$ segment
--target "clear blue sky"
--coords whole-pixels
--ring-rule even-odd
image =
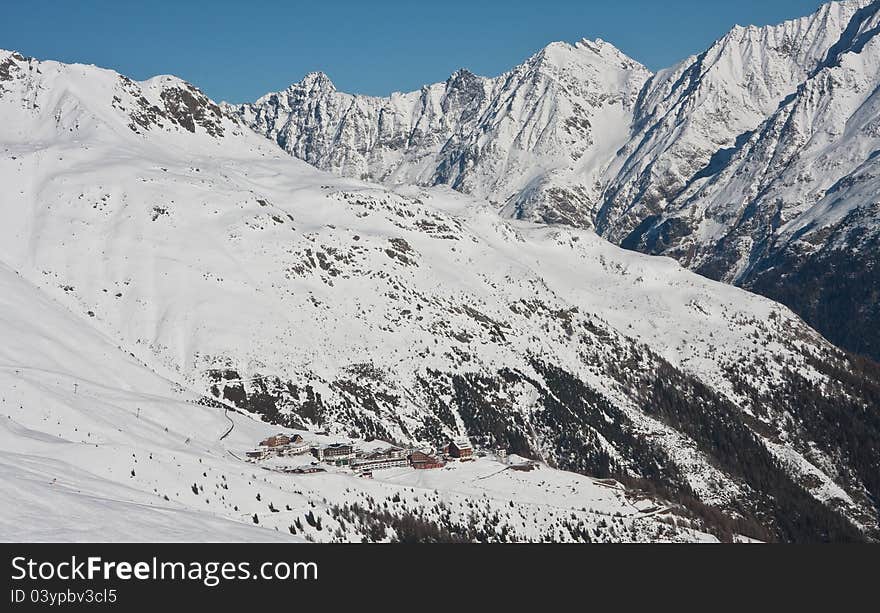
[[[138,80],[158,74],[174,74],[194,83],[216,100],[245,101],[285,87],[312,70],[327,72],[339,90],[379,95],[416,89],[425,83],[441,81],[461,66],[490,77],[509,69],[551,41],[602,37],[654,70],[701,51],[736,23],[762,25],[812,13],[822,0],[442,0],[438,1],[348,0],[275,1],[263,0],[150,0],[138,2],[127,0],[21,0],[3,3],[0,13],[0,48],[13,49],[38,58],[91,63],[115,69]]]

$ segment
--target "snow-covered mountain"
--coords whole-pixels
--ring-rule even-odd
[[[502,219],[494,204],[442,187],[382,187],[325,173],[292,158],[224,113],[195,87],[169,76],[138,83],[97,67],[43,62],[2,51],[0,93],[1,251],[5,302],[3,360],[7,379],[4,478],[12,487],[27,491],[36,517],[53,473],[65,474],[64,492],[44,500],[92,509],[106,498],[140,506],[145,526],[166,513],[211,512],[230,538],[239,538],[239,523],[265,509],[252,488],[271,483],[274,504],[300,509],[326,497],[325,508],[405,495],[401,513],[417,504],[461,533],[482,534],[449,517],[433,491],[465,518],[468,497],[488,491],[485,524],[513,500],[528,506],[505,512],[508,538],[537,539],[567,528],[569,537],[598,539],[705,538],[699,530],[793,540],[846,540],[878,535],[880,372],[836,350],[783,306],[699,276],[671,261],[621,250],[588,230]],[[635,494],[555,470],[522,480],[504,470],[486,459],[433,476],[402,468],[368,486],[350,475],[260,475],[236,458],[269,429],[248,415],[320,438],[360,437],[420,446],[465,433],[486,449],[498,446],[556,467],[651,490],[656,505],[678,509],[645,518],[627,512],[626,528],[607,529],[607,516],[627,506]],[[306,530],[310,538],[363,538],[363,531],[334,531]],[[577,510],[575,524],[560,526],[553,505]],[[225,408],[229,408],[235,434],[222,440]],[[270,527],[285,528],[288,515],[270,513]],[[573,487],[562,505],[551,489]],[[55,510],[46,525],[69,525]],[[94,422],[101,424],[102,440],[90,442]],[[228,494],[221,482],[234,478],[237,495]],[[516,512],[539,518],[523,528]],[[29,462],[30,474],[15,473],[16,462]],[[684,526],[663,532],[672,519]]]
[[[653,76],[642,91],[634,117],[631,140],[619,153],[610,171],[605,203],[596,217],[600,231],[612,241],[620,242],[648,217],[662,212],[687,188],[714,172],[763,121],[814,72],[833,46],[838,43],[860,6],[868,4],[867,0],[828,3],[811,16],[768,27],[736,27],[705,51]]]
[[[878,291],[878,190],[875,182],[880,118],[876,109],[878,1],[846,0],[824,4],[815,14],[768,27],[735,27],[704,52],[654,75],[607,43],[583,41],[573,46],[555,42],[511,72],[491,80],[460,72],[447,82],[383,100],[337,93],[326,78],[309,77],[285,92],[268,95],[255,103],[225,108],[299,158],[346,176],[366,176],[394,184],[443,185],[493,201],[504,216],[597,229],[601,235],[630,249],[671,256],[708,277],[736,284],[784,302],[837,344],[880,359],[880,295]]]
[[[552,43],[512,71],[495,78],[480,77],[461,69],[445,82],[423,87],[420,91],[379,98],[338,93],[327,76],[316,72],[284,91],[266,95],[254,103],[224,107],[256,131],[276,141],[284,150],[318,167],[351,177],[379,180],[389,184],[444,185],[495,203],[511,217],[586,227],[591,226],[591,212],[599,201],[602,169],[625,142],[638,94],[650,72],[607,42],[583,40],[575,44]]]
[[[880,109],[877,92],[880,77],[880,2],[857,1],[828,3],[814,15],[771,28],[736,28],[704,54],[653,78],[644,91],[637,111],[634,138],[615,163],[621,168],[608,188],[596,225],[611,240],[639,250],[669,255],[707,276],[743,286],[785,302],[835,343],[875,358],[880,357],[878,250],[880,183],[876,180],[880,147]]]

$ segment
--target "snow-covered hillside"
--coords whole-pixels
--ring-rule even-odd
[[[710,529],[790,540],[854,539],[877,531],[877,373],[850,361],[786,309],[768,300],[697,276],[671,261],[620,250],[586,230],[502,220],[495,205],[444,188],[381,187],[324,173],[294,159],[231,118],[193,87],[170,76],[139,83],[94,67],[41,62],[3,51],[0,102],[1,259],[8,278],[69,313],[64,327],[19,301],[8,307],[9,334],[23,334],[4,358],[15,374],[7,403],[10,449],[33,458],[33,481],[45,481],[60,452],[48,442],[60,437],[64,450],[92,449],[81,437],[101,425],[108,446],[65,456],[59,472],[69,475],[63,497],[78,489],[96,505],[105,498],[140,506],[147,526],[171,503],[183,519],[200,507],[237,539],[240,527],[221,520],[259,517],[262,526],[286,528],[285,509],[317,504],[357,507],[371,522],[390,521],[362,508],[394,492],[438,521],[445,512],[434,493],[400,490],[422,484],[460,512],[480,479],[501,468],[487,460],[420,477],[402,468],[369,484],[335,472],[297,477],[261,471],[230,456],[255,444],[268,427],[232,412],[236,427],[225,440],[222,402],[288,428],[418,446],[465,433],[487,449],[499,446],[563,469],[624,480],[684,506]],[[627,504],[618,488],[606,494],[592,480],[546,469],[526,477],[507,472],[487,480],[486,522],[512,500],[554,500],[551,487],[574,487],[566,505],[582,510],[567,534],[600,525],[589,508],[610,512]],[[560,517],[540,507],[521,511],[537,525],[509,516],[511,538],[555,537]],[[65,330],[70,327],[119,349],[93,368],[72,351],[97,352]],[[661,515],[648,526],[590,539],[648,539],[664,529]],[[311,538],[362,538],[356,527],[306,531]],[[143,492],[154,495],[159,510],[144,507]],[[267,490],[277,511],[263,518]],[[146,479],[127,499],[120,483],[137,484]],[[47,343],[54,357],[32,360]],[[37,510],[43,497],[24,495]],[[669,538],[696,537],[675,529]],[[44,326],[32,335],[29,320]],[[53,371],[37,377],[30,367]]]
[[[407,538],[407,527],[436,525],[493,540],[615,541],[648,540],[690,541],[715,540],[711,536],[688,527],[692,522],[664,503],[626,492],[623,488],[547,468],[527,473],[516,472],[490,458],[435,471],[377,471],[375,481],[366,481],[342,469],[311,475],[294,475],[241,461],[243,451],[279,429],[237,412],[199,403],[200,395],[158,375],[8,268],[0,266],[0,329],[4,342],[0,348],[0,479],[7,502],[0,511],[0,539],[36,541],[351,541]],[[312,442],[328,439],[306,433]]]

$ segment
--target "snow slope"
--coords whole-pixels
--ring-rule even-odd
[[[163,500],[153,487],[181,487],[184,479],[204,471],[203,458],[223,465],[224,451],[216,441],[229,425],[223,411],[194,404],[198,396],[156,375],[74,315],[4,265],[0,267],[0,331],[4,340],[0,353],[0,406],[2,410],[0,477],[7,500],[0,518],[0,536],[5,540],[238,540],[278,540],[274,533],[255,530],[223,514],[200,507],[199,501]]]
[[[9,502],[0,512],[0,539],[36,541],[263,541],[360,540],[367,535],[334,519],[331,507],[399,497],[402,514],[407,506],[440,519],[439,502],[463,523],[473,500],[495,513],[509,514],[509,539],[530,540],[549,534],[560,540],[580,539],[581,533],[553,532],[567,525],[590,531],[596,540],[712,540],[708,535],[667,524],[672,514],[650,515],[644,511],[661,505],[579,476],[546,468],[534,473],[505,475],[505,466],[488,459],[442,471],[426,479],[409,468],[377,474],[377,481],[369,482],[345,473],[299,476],[266,471],[238,459],[255,441],[277,430],[250,417],[197,403],[199,396],[154,373],[4,265],[0,269],[0,329],[2,333],[0,482]],[[307,524],[307,514],[323,518],[321,531]],[[290,535],[289,526],[304,525],[297,535]],[[560,510],[571,511],[559,520]]]
[[[45,435],[81,439],[81,430],[122,428],[105,448],[66,460],[77,471],[102,471],[89,495],[111,497],[161,456],[160,477],[144,471],[147,493],[176,503],[194,483],[214,494],[187,502],[219,516],[246,522],[257,512],[262,526],[288,528],[285,506],[303,510],[319,497],[339,516],[358,490],[361,502],[400,490],[396,482],[364,484],[345,474],[291,476],[241,465],[233,456],[260,440],[268,426],[233,415],[237,428],[221,442],[223,419],[220,409],[191,404],[205,394],[286,427],[423,445],[457,434],[593,476],[643,479],[675,498],[693,497],[776,539],[856,539],[877,529],[871,447],[849,446],[818,425],[835,405],[845,423],[873,409],[874,374],[842,375],[851,362],[782,306],[695,275],[672,262],[623,251],[585,230],[501,220],[494,205],[442,188],[388,188],[318,172],[230,118],[193,86],[167,76],[140,83],[95,67],[41,62],[5,52],[0,115],[0,181],[9,188],[0,193],[0,260],[46,298],[69,310],[84,334],[98,334],[131,358],[130,366],[111,355],[100,369],[63,352],[38,367],[63,373],[56,378],[14,381],[24,395],[8,399],[16,425],[9,438],[28,440],[24,452],[41,458],[32,469],[44,479],[53,460]],[[24,299],[8,320],[28,335],[7,350],[12,367],[32,367],[30,354],[57,325],[31,335]],[[540,500],[544,477],[519,487],[506,473],[491,500]],[[457,481],[477,478],[456,466],[446,489],[459,506],[473,493]],[[337,522],[332,530],[305,530],[313,538],[361,538],[367,527],[346,530]],[[515,538],[539,538],[559,522],[548,514],[538,525],[512,532]],[[663,526],[651,527],[590,538],[647,539]],[[68,388],[61,407],[40,415],[54,385]],[[255,486],[270,488],[277,513],[264,514],[267,498],[255,500]],[[593,481],[551,471],[554,480],[575,480],[592,496]],[[163,417],[145,425],[140,402]],[[98,408],[84,407],[79,399],[89,389]],[[588,508],[577,521],[600,527]],[[147,368],[152,374],[123,375],[123,368]],[[111,461],[130,454],[136,454],[122,469]],[[235,476],[235,497],[221,485]],[[438,521],[444,512],[436,499],[432,517]],[[485,521],[499,508],[489,501]]]

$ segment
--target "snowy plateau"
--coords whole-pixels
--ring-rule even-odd
[[[833,2],[811,17],[770,28],[737,28],[705,53],[656,76],[606,42],[553,43],[510,73],[489,80],[461,70],[445,83],[384,99],[341,94],[321,73],[250,105],[219,104],[173,75],[138,82],[99,67],[44,61],[0,50],[0,369],[0,539],[51,541],[544,541],[555,542],[852,541],[880,539],[880,366],[832,344],[789,307],[747,290],[773,270],[779,279],[849,248],[876,258],[877,68],[880,3]],[[391,447],[438,457],[437,468],[402,465],[362,472],[315,457],[344,444],[363,459]],[[278,434],[300,437],[307,453],[277,454],[259,442]],[[466,436],[474,457],[459,458],[442,447]]]

